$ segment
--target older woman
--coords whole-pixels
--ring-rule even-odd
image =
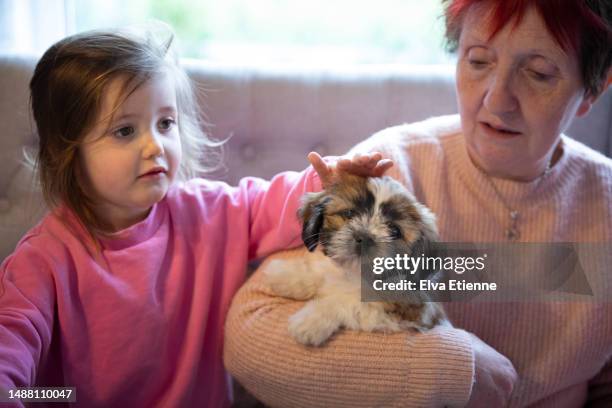
[[[609,0],[526,1],[452,0],[446,3],[447,38],[458,53],[456,73],[459,116],[445,117],[383,130],[355,148],[354,152],[380,150],[397,164],[387,173],[401,181],[437,214],[442,241],[612,242],[612,161],[562,134],[574,116],[584,115],[612,80],[612,6]],[[586,404],[612,407],[612,303],[452,303],[445,306],[455,328],[438,327],[423,334],[406,333],[387,335],[345,331],[334,337],[325,347],[309,349],[298,345],[287,334],[287,318],[302,306],[301,302],[269,297],[261,290],[261,276],[257,272],[236,297],[226,323],[225,363],[229,371],[258,398],[271,406],[506,406],[576,407]],[[295,252],[278,256],[300,256]]]

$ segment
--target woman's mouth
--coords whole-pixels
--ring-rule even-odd
[[[487,134],[495,137],[499,137],[508,138],[517,136],[521,134],[521,132],[512,129],[507,127],[495,125],[487,122],[480,122],[480,124],[483,129]]]

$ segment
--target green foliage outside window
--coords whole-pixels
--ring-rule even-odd
[[[209,58],[220,54],[212,50],[228,49],[228,53],[239,53],[250,49],[263,50],[278,60],[291,59],[283,53],[292,54],[291,58],[309,60],[320,57],[325,64],[325,58],[346,55],[347,63],[411,63],[424,64],[449,62],[452,58],[443,51],[443,27],[439,0],[379,0],[375,2],[356,2],[352,0],[311,0],[307,1],[265,0],[108,0],[103,3],[92,0],[76,0],[76,29],[80,31],[85,29],[141,23],[151,19],[161,20],[172,26],[178,37],[182,55],[194,58]],[[316,50],[327,50],[326,54]]]

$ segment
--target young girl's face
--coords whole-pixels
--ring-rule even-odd
[[[123,229],[145,218],[153,204],[159,201],[164,197],[178,170],[181,157],[175,85],[170,75],[163,73],[154,76],[140,86],[121,103],[124,80],[118,78],[110,82],[104,94],[100,113],[95,126],[85,137],[80,152],[85,191],[94,198],[94,214],[114,231]]]

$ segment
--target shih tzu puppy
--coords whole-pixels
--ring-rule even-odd
[[[340,328],[365,331],[396,332],[406,329],[427,330],[438,324],[449,324],[440,305],[430,301],[423,292],[413,291],[402,295],[402,302],[384,301],[361,302],[361,269],[363,260],[421,251],[424,245],[437,239],[435,216],[398,182],[389,177],[371,178],[343,175],[340,180],[322,192],[306,194],[299,215],[303,223],[302,240],[310,252],[304,257],[271,261],[264,265],[264,281],[272,294],[298,300],[308,300],[304,307],[289,318],[289,332],[300,344],[316,346],[321,345]]]

